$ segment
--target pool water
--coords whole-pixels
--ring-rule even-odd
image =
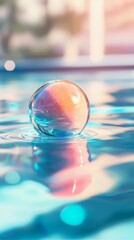
[[[16,240],[29,239],[68,239],[123,240],[134,240],[134,126],[134,75],[133,71],[111,71],[92,73],[88,72],[82,73],[77,72],[37,73],[3,73],[0,77],[0,191],[0,239]],[[47,81],[54,79],[68,79],[79,85],[86,93],[89,98],[91,105],[91,118],[81,136],[66,139],[51,137],[40,137],[31,126],[28,114],[28,106],[29,100],[34,91]]]

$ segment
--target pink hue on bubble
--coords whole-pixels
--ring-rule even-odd
[[[35,129],[40,133],[56,136],[71,136],[79,134],[83,130],[87,123],[89,119],[89,102],[87,97],[81,88],[75,84],[69,81],[63,80],[54,80],[56,81],[51,81],[47,83],[37,90],[33,95],[30,101],[29,108],[30,119],[33,124]]]

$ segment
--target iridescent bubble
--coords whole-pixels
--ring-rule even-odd
[[[87,123],[89,118],[89,102],[87,97],[81,88],[75,84],[69,81],[63,80],[56,80],[54,81],[50,81],[45,84],[36,91],[32,96],[30,100],[29,107],[29,113],[31,121],[36,131],[41,134],[45,134],[54,136],[59,137],[71,136],[79,134],[83,130]]]

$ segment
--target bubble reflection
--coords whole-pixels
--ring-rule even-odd
[[[61,144],[54,142],[50,144],[48,143],[41,144],[37,144],[33,146],[33,155],[32,159],[33,167],[36,172],[43,183],[49,188],[50,192],[56,196],[61,196],[65,197],[66,196],[70,197],[79,194],[85,190],[88,186],[90,184],[91,180],[89,173],[85,174],[83,170],[83,166],[90,164],[90,160],[91,158],[90,153],[88,148],[87,150],[87,143],[83,141],[84,142],[65,142]]]

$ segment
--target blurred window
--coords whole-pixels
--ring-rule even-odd
[[[16,0],[0,0],[0,58],[6,58],[10,59],[17,58],[40,58],[63,57],[66,59],[74,60],[80,56],[88,56],[93,61],[101,61],[105,55],[126,54],[134,54],[134,0],[72,0]]]

